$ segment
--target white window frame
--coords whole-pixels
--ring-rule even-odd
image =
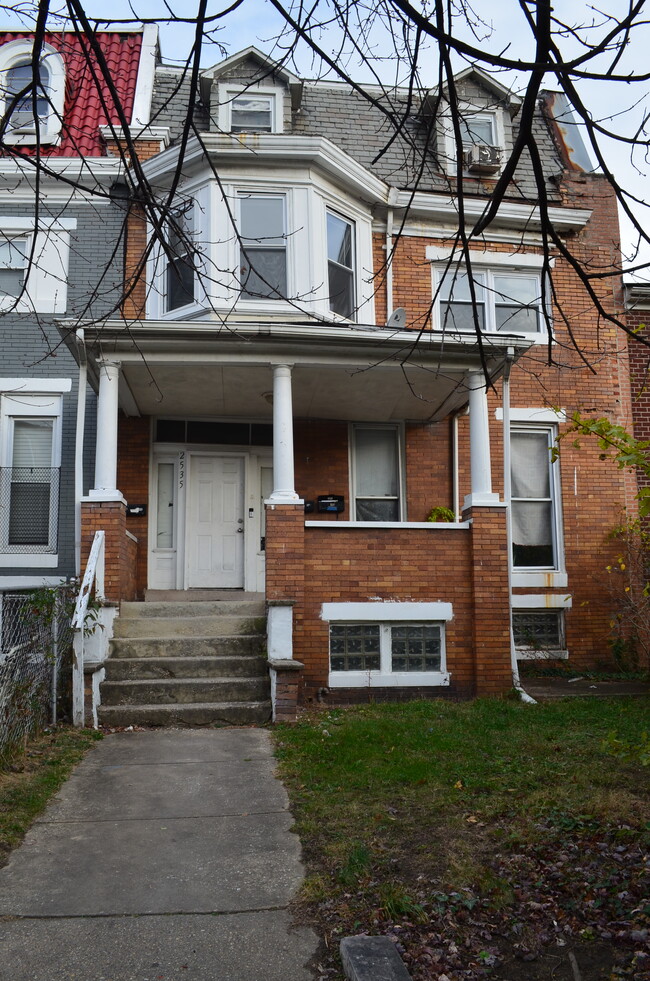
[[[58,516],[60,501],[61,448],[62,438],[62,398],[60,394],[15,394],[3,393],[0,399],[0,463],[3,481],[11,480],[9,472],[13,463],[13,437],[15,421],[28,418],[53,420],[51,468],[59,470],[59,497],[55,511],[56,517],[51,519],[48,546],[38,545],[25,545],[18,551],[8,551],[9,510],[4,518],[0,519],[0,562],[3,566],[51,568],[58,566],[58,552],[53,550],[56,544],[58,528]],[[3,497],[8,496],[9,490],[3,486]]]
[[[331,207],[326,206],[325,220],[326,224],[326,254],[327,272],[326,276],[329,314],[339,319],[354,323],[357,319],[357,313],[359,304],[358,293],[357,246],[357,235],[356,222],[344,214]],[[329,287],[329,272],[331,263],[338,268],[350,271],[352,276],[352,311],[348,317],[333,310],[331,300],[331,291]],[[351,231],[351,264],[348,268],[336,260],[330,258],[329,251],[328,219],[330,215],[349,226]]]
[[[326,603],[322,605],[321,618],[330,624],[343,625],[372,624],[380,627],[380,669],[367,671],[329,671],[328,685],[332,688],[413,687],[417,686],[434,687],[449,685],[451,676],[446,667],[446,623],[454,617],[451,603],[437,602],[426,603],[412,602],[387,602],[383,603]],[[431,672],[392,672],[391,667],[391,628],[399,625],[414,626],[439,626],[441,646],[440,653],[440,670]]]
[[[521,433],[546,434],[549,451],[549,485],[551,508],[551,530],[554,559],[554,564],[547,566],[528,566],[514,565],[514,551],[511,552],[510,561],[512,570],[517,576],[536,575],[540,573],[564,572],[564,553],[562,520],[561,487],[559,464],[559,459],[552,460],[550,452],[557,437],[557,425],[550,423],[539,423],[511,422],[511,433]],[[509,506],[512,508],[512,494]]]
[[[293,265],[290,244],[289,222],[290,206],[288,191],[280,188],[276,190],[272,188],[239,188],[236,192],[236,205],[234,218],[237,226],[236,246],[237,262],[235,284],[238,305],[250,304],[252,309],[259,309],[260,304],[273,304],[274,310],[277,304],[286,302],[293,295],[292,272]],[[285,265],[286,291],[284,295],[280,294],[276,297],[272,296],[261,296],[257,297],[244,295],[241,280],[241,274],[243,250],[243,243],[241,212],[241,203],[243,199],[264,199],[281,199],[283,207],[283,232]],[[275,246],[271,248],[280,248]]]
[[[49,105],[48,113],[39,126],[35,124],[12,127],[10,119],[4,135],[4,142],[15,145],[54,144],[59,142],[62,126],[65,96],[65,65],[62,55],[49,44],[43,43],[39,59],[45,66],[49,75],[46,92]],[[29,39],[17,39],[0,47],[0,116],[5,116],[13,96],[1,83],[10,69],[31,61],[33,52],[33,41]]]
[[[544,259],[543,255],[528,253],[501,253],[475,250],[471,252],[471,270],[486,275],[485,294],[485,334],[494,333],[500,336],[520,336],[532,339],[534,343],[548,344],[548,327],[542,300],[542,278]],[[494,276],[508,276],[526,278],[536,277],[538,284],[538,330],[527,332],[502,330],[497,332],[495,319],[496,307],[494,281]],[[444,324],[441,312],[440,287],[443,278],[452,277],[457,273],[461,276],[467,272],[466,266],[458,252],[452,254],[449,249],[429,245],[426,249],[426,257],[432,264],[432,294],[435,299],[432,314],[434,330],[451,332],[460,335],[471,336],[473,328],[466,330],[455,329],[451,324]],[[550,288],[546,286],[546,302],[550,304]]]
[[[68,272],[70,245],[70,233],[77,228],[76,218],[40,219],[36,231],[33,218],[0,215],[0,237],[5,240],[19,238],[25,242],[26,261],[24,286],[19,296],[0,295],[0,312],[13,311],[20,313],[65,313],[67,308]]]
[[[357,519],[356,514],[357,491],[356,438],[356,432],[361,429],[368,430],[368,429],[390,431],[396,434],[397,447],[398,481],[398,515],[396,520],[401,523],[406,521],[406,503],[404,453],[404,430],[401,423],[368,423],[360,422],[350,424],[348,441],[349,445],[350,502],[350,512],[353,522],[363,521],[365,523],[371,523],[363,519]],[[396,521],[376,521],[371,524],[379,526],[386,524],[394,525]]]
[[[494,142],[490,145],[501,152],[503,161],[505,145],[505,131],[503,111],[499,106],[490,107],[486,106],[479,106],[466,101],[458,101],[458,116],[464,120],[491,118]],[[443,164],[447,173],[453,176],[457,174],[457,147],[450,106],[447,106],[440,116],[442,137]],[[469,177],[479,177],[480,175],[472,174],[465,165],[462,172]],[[499,175],[502,165],[489,177],[493,178]],[[463,143],[463,152],[467,149]]]
[[[227,85],[222,82],[219,86],[219,100],[218,123],[220,130],[227,133],[232,133],[232,109],[235,99],[241,96],[248,96],[252,98],[259,96],[270,99],[271,107],[271,130],[251,130],[246,132],[265,134],[283,132],[284,108],[284,94],[281,89],[267,86],[252,85]],[[245,136],[244,132],[232,134],[236,137]]]

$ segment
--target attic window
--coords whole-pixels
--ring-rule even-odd
[[[491,174],[499,170],[501,162],[499,142],[496,133],[496,116],[492,113],[477,113],[468,117],[460,118],[460,125],[463,156],[465,164],[469,172]]]
[[[245,93],[235,97],[232,102],[231,109],[231,132],[235,133],[252,132],[274,132],[274,96]]]
[[[0,116],[5,117],[2,138],[8,144],[51,144],[56,142],[61,131],[65,92],[65,68],[62,56],[51,45],[43,44],[38,60],[38,70],[36,78],[33,66],[33,42],[29,39],[18,39],[0,47]]]

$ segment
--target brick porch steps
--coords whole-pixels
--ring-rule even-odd
[[[111,646],[111,655],[106,664],[106,678],[101,687],[100,724],[109,726],[138,725],[167,725],[252,724],[268,722],[271,712],[269,676],[264,652],[265,630],[264,603],[259,597],[189,600],[180,592],[168,601],[122,604]]]

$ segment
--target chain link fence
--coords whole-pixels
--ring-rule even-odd
[[[61,685],[64,667],[69,664],[72,647],[71,615],[73,602],[73,590],[69,585],[52,589],[43,589],[20,593],[0,593],[0,759],[8,756],[31,735],[50,723],[56,722],[60,709],[67,710],[67,696]]]

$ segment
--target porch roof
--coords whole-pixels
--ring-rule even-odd
[[[91,369],[99,357],[120,362],[120,406],[127,414],[254,419],[272,418],[272,364],[292,364],[293,413],[295,417],[367,421],[392,420],[437,421],[467,403],[466,373],[485,366],[492,382],[500,377],[507,359],[516,360],[532,345],[534,339],[520,335],[493,334],[482,337],[483,360],[476,337],[437,332],[398,331],[384,327],[274,323],[149,322],[134,325],[116,321],[85,328]]]

